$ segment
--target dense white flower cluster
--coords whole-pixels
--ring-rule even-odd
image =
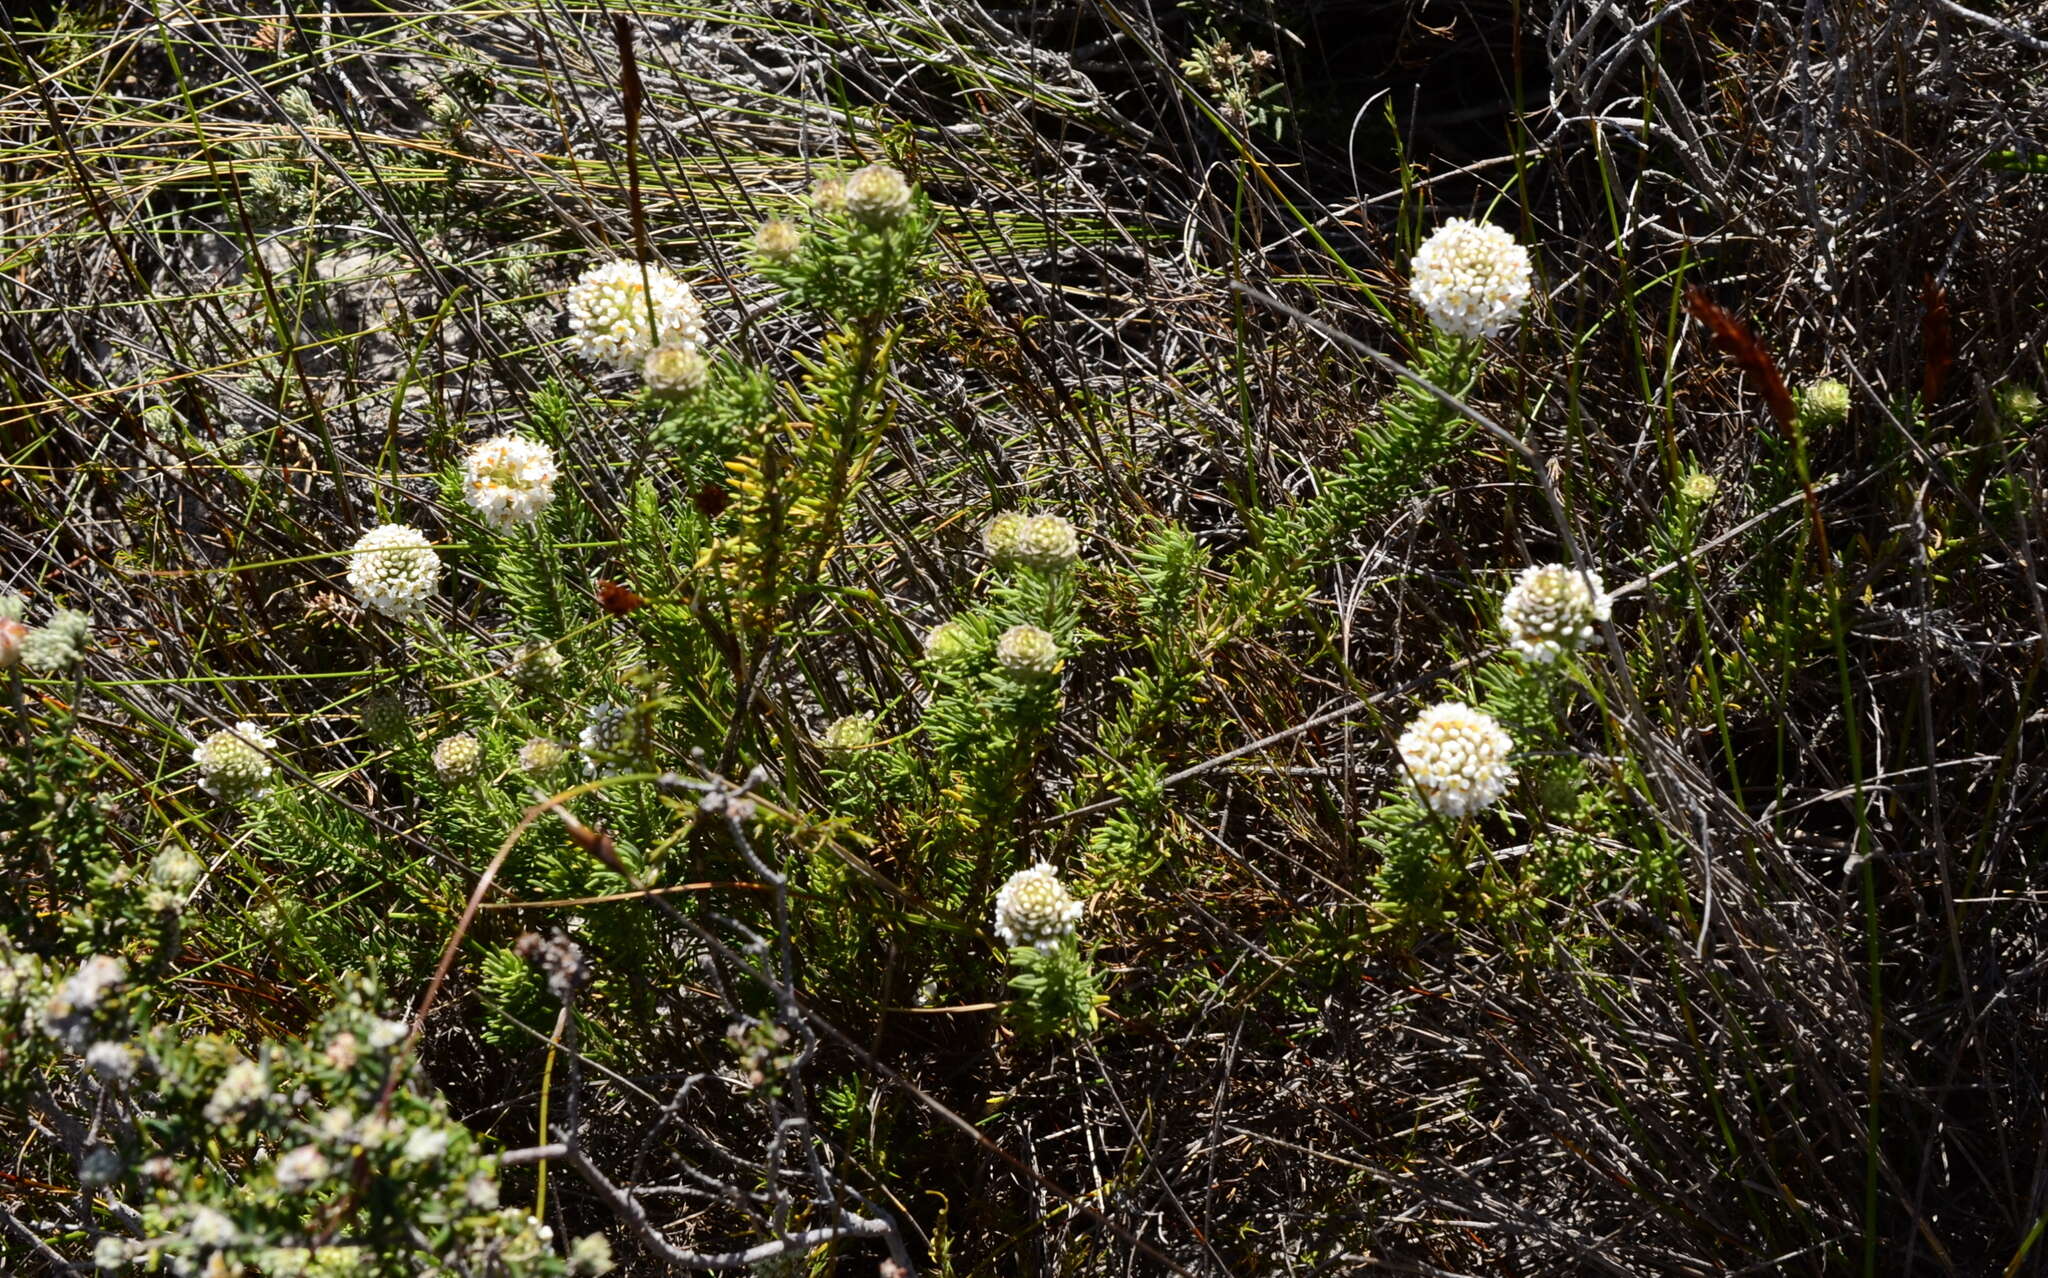
[[[83,1052],[91,1040],[91,1021],[106,996],[126,979],[125,963],[121,959],[105,955],[95,955],[88,958],[51,996],[42,1009],[40,1020],[44,1033],[64,1043],[73,1050]],[[12,983],[19,983],[19,972],[13,974]]]
[[[1847,420],[1852,404],[1850,388],[1838,379],[1821,379],[1804,388],[1798,396],[1797,411],[1804,424],[1810,427],[1839,426]]]
[[[194,1244],[203,1248],[223,1249],[234,1246],[241,1238],[239,1229],[226,1214],[213,1207],[201,1205],[195,1208],[185,1228],[186,1235]]]
[[[231,802],[260,797],[266,790],[274,769],[267,753],[275,751],[278,742],[247,720],[238,722],[233,729],[220,729],[206,738],[191,752],[201,787],[211,796]]]
[[[1514,776],[1508,761],[1514,743],[1492,716],[1453,701],[1429,708],[1410,723],[1397,742],[1398,752],[1414,784],[1430,807],[1443,816],[1459,818],[1481,810],[1501,798]]]
[[[480,742],[473,734],[457,733],[444,738],[436,744],[432,753],[432,763],[439,778],[446,784],[463,784],[474,780],[481,775],[484,760]]]
[[[1422,244],[1411,262],[1411,295],[1436,327],[1447,334],[1469,338],[1488,338],[1506,329],[1518,316],[1530,295],[1532,268],[1529,253],[1503,228],[1462,218],[1451,218]]]
[[[298,1192],[311,1187],[324,1179],[328,1171],[328,1160],[316,1146],[304,1145],[293,1149],[279,1156],[274,1164],[273,1173],[278,1187],[287,1192]]]
[[[267,1102],[270,1094],[270,1083],[266,1070],[257,1062],[243,1059],[231,1066],[216,1086],[203,1111],[208,1121],[218,1124],[238,1118],[244,1112]]]
[[[19,659],[32,668],[47,672],[63,671],[83,661],[91,638],[92,626],[89,614],[71,609],[59,609],[48,618],[43,626],[32,630],[21,636],[18,642]]]
[[[998,893],[995,909],[995,929],[1007,946],[1028,945],[1045,952],[1054,949],[1065,938],[1071,936],[1082,913],[1082,904],[1074,900],[1050,863],[1041,861],[1009,877]]]
[[[1006,671],[1019,678],[1033,679],[1050,677],[1057,668],[1060,658],[1057,642],[1054,636],[1040,627],[1021,623],[1009,629],[999,638],[996,649],[996,661]]]
[[[411,1029],[406,1022],[381,1018],[372,1021],[367,1033],[368,1046],[373,1050],[382,1051],[401,1043],[408,1035]]]
[[[427,538],[415,528],[400,524],[384,524],[367,532],[353,545],[347,576],[349,586],[359,601],[385,616],[402,620],[420,611],[434,591],[440,571],[440,559]]]
[[[90,1045],[84,1055],[86,1066],[97,1076],[106,1082],[127,1081],[133,1077],[140,1063],[140,1053],[133,1045],[113,1040],[101,1040]]]
[[[895,225],[909,212],[912,202],[911,189],[904,175],[890,165],[872,164],[854,172],[844,181],[843,198],[845,211],[854,221],[872,229],[884,229]]]
[[[463,463],[464,498],[491,527],[503,531],[535,522],[551,502],[558,469],[551,449],[544,443],[508,434],[492,438],[473,447]]]
[[[1612,603],[1596,570],[1582,574],[1565,564],[1525,568],[1502,600],[1501,625],[1511,644],[1532,662],[1553,662],[1563,653],[1584,648],[1593,641],[1595,624],[1610,619]]]
[[[660,264],[613,261],[586,270],[567,294],[571,347],[586,357],[622,370],[638,365],[656,346],[675,345],[694,349],[704,342],[702,308],[688,284]]]
[[[1068,567],[1077,560],[1079,552],[1077,534],[1071,522],[1059,515],[1037,515],[1026,519],[1016,535],[1013,555],[1016,562],[1037,570],[1049,572]]]
[[[631,713],[627,708],[607,702],[591,707],[578,740],[579,749],[586,755],[586,771],[593,775],[613,775],[622,769],[609,757],[626,753],[633,746],[635,727]]]

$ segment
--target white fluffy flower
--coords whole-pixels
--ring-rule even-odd
[[[266,1102],[269,1097],[270,1086],[267,1071],[255,1061],[241,1060],[231,1066],[215,1088],[204,1109],[205,1116],[210,1122],[221,1123],[239,1117],[243,1112]]]
[[[553,452],[543,443],[508,434],[495,437],[476,445],[465,458],[463,472],[465,501],[490,525],[502,532],[534,522],[552,501],[557,470]]]
[[[104,1081],[127,1081],[134,1076],[140,1061],[140,1054],[133,1045],[113,1040],[102,1040],[91,1044],[84,1057],[87,1068]]]
[[[381,1019],[376,1019],[371,1024],[367,1033],[367,1042],[372,1050],[381,1051],[393,1046],[406,1038],[409,1032],[409,1027],[404,1021]]]
[[[688,285],[663,266],[615,260],[586,270],[567,295],[572,348],[586,357],[619,369],[635,368],[656,345],[673,345],[695,349],[705,341],[701,306]]]
[[[1506,329],[1518,316],[1530,295],[1532,268],[1528,252],[1503,228],[1462,218],[1451,218],[1422,244],[1411,262],[1411,295],[1436,327],[1446,333],[1467,338],[1490,337]]]
[[[1593,641],[1595,623],[1610,619],[1612,603],[1596,570],[1582,574],[1565,564],[1525,568],[1502,600],[1501,625],[1512,645],[1530,660],[1545,663],[1555,661],[1562,653],[1584,648]]]
[[[413,1130],[409,1135],[403,1148],[404,1157],[412,1162],[429,1163],[437,1160],[445,1154],[449,1144],[448,1134],[439,1128],[422,1126]]]
[[[307,1145],[298,1147],[279,1156],[273,1168],[275,1180],[280,1188],[288,1192],[296,1192],[316,1184],[326,1176],[328,1169],[328,1160],[316,1146]]]
[[[222,729],[210,735],[193,750],[192,757],[199,774],[200,785],[209,795],[229,801],[260,797],[266,790],[274,769],[267,753],[275,751],[278,742],[248,721],[240,721],[231,729]]]
[[[1028,945],[1045,952],[1056,948],[1061,940],[1072,935],[1084,907],[1073,899],[1049,862],[1041,861],[1011,876],[998,893],[995,910],[995,929],[1007,946]]]
[[[1022,679],[1036,679],[1050,677],[1058,667],[1060,654],[1056,639],[1052,634],[1037,626],[1020,624],[1005,631],[998,641],[996,648],[996,661],[1007,673]]]
[[[1017,554],[1021,537],[1030,517],[1020,512],[1006,511],[993,516],[984,529],[982,538],[985,551],[998,568],[1008,566]]]
[[[1455,819],[1477,812],[1501,798],[1514,775],[1508,759],[1514,743],[1493,717],[1458,702],[1447,702],[1428,709],[1411,722],[1398,741],[1398,752],[1411,778],[1432,810]]]
[[[352,547],[347,580],[358,601],[390,618],[404,619],[421,610],[434,591],[440,571],[440,559],[427,538],[415,528],[400,524],[384,524],[365,533]]]
[[[202,1247],[223,1248],[234,1245],[240,1238],[239,1230],[229,1217],[217,1209],[207,1206],[199,1206],[194,1210],[185,1230],[188,1237],[196,1244]]]

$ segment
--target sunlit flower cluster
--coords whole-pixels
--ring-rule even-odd
[[[232,729],[220,729],[206,738],[191,752],[201,787],[211,796],[230,802],[260,797],[266,790],[274,769],[269,754],[276,750],[277,741],[250,721],[239,721]]]
[[[821,744],[828,752],[841,753],[856,750],[873,744],[877,736],[877,722],[872,714],[857,713],[840,717],[827,726],[821,738]]]
[[[615,756],[627,753],[632,747],[636,736],[634,719],[630,710],[614,703],[607,702],[591,706],[584,726],[579,735],[578,747],[586,757],[585,770],[593,775],[613,775],[623,769]]]
[[[1426,802],[1436,813],[1458,819],[1481,810],[1500,799],[1514,777],[1508,759],[1514,744],[1509,736],[1491,716],[1460,703],[1447,701],[1425,711],[1409,724],[1396,745],[1412,782]]]
[[[901,172],[888,164],[872,164],[856,171],[844,181],[843,202],[846,213],[855,221],[872,229],[883,229],[895,225],[909,212],[912,202],[911,187]]]
[[[463,784],[477,779],[482,773],[484,760],[481,744],[473,734],[465,732],[447,736],[436,744],[432,753],[432,762],[439,779],[448,785]]]
[[[1056,670],[1061,659],[1056,637],[1042,628],[1027,624],[1010,627],[999,639],[996,648],[996,662],[1007,672],[1019,678],[1036,679],[1050,677]]]
[[[1511,644],[1529,660],[1546,663],[1555,661],[1563,653],[1584,648],[1593,641],[1596,624],[1610,619],[1612,603],[1596,570],[1581,573],[1565,564],[1554,564],[1524,569],[1501,603],[1501,624]]]
[[[1411,295],[1438,330],[1462,338],[1486,338],[1503,331],[1515,321],[1530,296],[1532,269],[1529,253],[1503,228],[1462,218],[1451,218],[1421,245],[1411,263]]]
[[[1082,903],[1074,900],[1050,863],[1042,861],[1012,875],[998,892],[995,909],[995,931],[1008,946],[1031,946],[1045,952],[1056,948],[1061,941],[1073,934],[1083,911]]]
[[[381,614],[396,619],[407,619],[423,609],[435,590],[441,563],[429,540],[419,530],[403,524],[385,524],[367,531],[352,547],[347,576],[349,586],[359,601]]]
[[[613,261],[585,270],[567,296],[571,348],[587,358],[621,369],[636,367],[656,346],[671,345],[694,349],[703,344],[705,334],[701,306],[688,284],[660,264]]]
[[[544,443],[509,434],[485,440],[470,451],[463,464],[464,500],[491,526],[502,532],[536,521],[552,501],[557,470],[553,451]]]

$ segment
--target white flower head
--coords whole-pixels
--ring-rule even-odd
[[[427,538],[419,530],[403,524],[384,524],[365,533],[353,546],[346,580],[359,602],[386,616],[400,620],[410,617],[422,609],[434,591],[440,571],[440,558]]]
[[[210,795],[230,802],[260,797],[265,793],[274,768],[267,754],[276,750],[277,741],[248,721],[240,721],[231,729],[222,729],[205,738],[192,752],[201,787]]]
[[[466,732],[451,735],[438,742],[432,753],[432,763],[440,780],[448,784],[460,784],[476,780],[483,772],[484,760],[481,744],[475,736]]]
[[[958,619],[949,619],[930,629],[923,642],[924,657],[927,661],[940,666],[951,665],[964,660],[973,654],[975,638],[972,628]]]
[[[1060,653],[1055,636],[1039,627],[1021,623],[1005,631],[996,645],[996,661],[1003,670],[1020,679],[1041,679],[1050,677],[1058,668]]]
[[[246,1059],[237,1062],[229,1068],[215,1088],[204,1109],[205,1118],[214,1123],[223,1123],[239,1118],[245,1111],[261,1106],[270,1099],[270,1084],[267,1072],[259,1063]]]
[[[405,1021],[382,1019],[375,1019],[371,1024],[367,1033],[367,1043],[372,1050],[381,1051],[394,1046],[406,1038],[409,1032],[409,1028]]]
[[[557,471],[553,450],[543,443],[508,434],[495,437],[474,446],[463,463],[464,498],[491,527],[503,532],[536,521],[552,500]]]
[[[221,1248],[232,1246],[239,1240],[240,1232],[230,1218],[216,1208],[202,1205],[194,1209],[185,1231],[192,1242],[202,1247]]]
[[[1074,900],[1050,863],[1042,861],[1012,875],[998,892],[995,909],[995,929],[1007,946],[1028,945],[1045,952],[1056,948],[1063,939],[1072,935],[1083,911],[1082,903]]]
[[[280,1155],[274,1164],[273,1173],[279,1187],[287,1192],[297,1192],[313,1186],[325,1177],[328,1171],[328,1160],[316,1146],[304,1145]]]
[[[1453,217],[1422,243],[1411,263],[1411,296],[1440,331],[1460,337],[1483,338],[1501,333],[1515,321],[1530,296],[1532,268],[1529,252],[1501,227]]]
[[[885,229],[901,221],[912,206],[912,191],[904,175],[894,167],[884,164],[872,164],[856,171],[847,177],[843,189],[843,202],[846,213],[856,222],[872,229]]]
[[[140,1053],[133,1045],[115,1040],[102,1040],[89,1045],[84,1057],[87,1067],[102,1080],[107,1082],[126,1081],[134,1077],[140,1062]]]
[[[567,294],[571,347],[587,358],[621,369],[635,368],[655,346],[674,345],[695,349],[704,343],[701,305],[688,285],[660,264],[613,261],[586,270]]]
[[[421,1163],[431,1163],[442,1157],[449,1145],[448,1132],[437,1127],[420,1126],[414,1129],[408,1136],[403,1149],[403,1156],[410,1161]]]
[[[1458,702],[1446,702],[1426,710],[1408,725],[1396,744],[1407,773],[1430,807],[1443,816],[1458,818],[1478,812],[1501,798],[1514,776],[1508,760],[1514,743],[1493,717]]]
[[[517,758],[518,766],[522,772],[530,776],[541,776],[552,772],[563,764],[568,753],[560,744],[548,738],[534,737],[523,744],[518,752]]]
[[[1071,522],[1059,515],[1043,514],[1025,519],[1015,538],[1013,556],[1016,562],[1043,572],[1051,572],[1071,566],[1077,560],[1079,552],[1077,534]]]
[[[643,381],[649,393],[658,399],[671,402],[680,402],[693,396],[709,383],[710,363],[696,346],[670,343],[655,347],[645,358],[641,367]]]
[[[1529,660],[1542,663],[1554,662],[1563,653],[1588,647],[1594,639],[1595,624],[1609,620],[1613,606],[1597,571],[1579,572],[1564,563],[1525,568],[1502,600],[1501,625],[1511,644]]]
[[[1017,555],[1022,534],[1029,521],[1029,516],[1017,511],[1006,511],[993,516],[983,530],[983,546],[991,561],[998,567],[1005,567],[1012,563]]]
[[[858,750],[873,744],[877,739],[878,725],[874,714],[857,713],[840,717],[827,726],[820,738],[820,743],[826,752],[843,753]]]

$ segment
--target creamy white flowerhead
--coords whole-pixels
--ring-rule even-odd
[[[367,532],[353,545],[347,577],[350,588],[361,603],[393,619],[406,619],[423,609],[434,591],[440,571],[440,559],[427,538],[415,528],[400,524],[385,524]]]
[[[588,358],[620,370],[637,366],[656,345],[676,345],[694,349],[702,345],[705,337],[701,305],[688,285],[660,264],[613,261],[586,270],[567,295],[571,348]]]
[[[998,893],[995,910],[995,929],[1007,946],[1028,945],[1045,952],[1054,949],[1065,938],[1073,934],[1084,907],[1073,899],[1049,862],[1041,861],[1011,876]]]
[[[627,770],[614,756],[626,754],[633,748],[637,734],[632,714],[626,707],[608,702],[590,706],[585,725],[579,734],[578,747],[585,756],[585,769],[590,775],[614,775]]]
[[[1006,511],[993,516],[984,529],[982,538],[985,551],[997,567],[1005,567],[1014,561],[1024,531],[1030,521],[1030,517],[1020,512]]]
[[[546,444],[512,435],[501,435],[478,444],[467,456],[463,464],[464,499],[490,525],[501,532],[536,521],[552,500],[557,471],[554,455]]]
[[[1059,666],[1060,654],[1055,636],[1041,628],[1027,624],[1020,624],[1005,631],[997,642],[996,659],[999,666],[1008,673],[1021,679],[1039,679],[1051,676]]]
[[[1077,534],[1071,522],[1059,515],[1041,514],[1024,519],[1014,539],[1013,556],[1016,562],[1042,572],[1053,572],[1075,564],[1079,554]]]
[[[1439,814],[1457,819],[1482,810],[1502,797],[1514,776],[1508,758],[1514,746],[1510,737],[1491,716],[1455,701],[1431,707],[1411,722],[1396,745],[1408,774],[1428,805]]]
[[[1562,563],[1524,569],[1502,601],[1501,626],[1513,646],[1533,662],[1553,662],[1565,652],[1582,649],[1593,643],[1595,624],[1610,619],[1612,603],[1596,570],[1583,574]]]
[[[475,780],[483,770],[484,760],[481,744],[474,735],[465,732],[451,735],[438,742],[432,753],[432,762],[439,779],[448,784],[460,784]]]
[[[846,179],[843,189],[843,201],[846,212],[856,222],[875,230],[895,225],[909,212],[912,202],[911,189],[903,174],[890,165],[873,164],[856,171]]]
[[[230,801],[261,797],[274,770],[268,754],[275,751],[278,742],[250,721],[240,721],[231,729],[222,729],[208,736],[193,750],[192,757],[199,774],[200,785],[209,795]]]
[[[1529,253],[1503,228],[1462,218],[1451,218],[1421,245],[1411,263],[1411,295],[1440,331],[1464,338],[1485,338],[1503,331],[1515,321],[1530,296],[1532,269]]]

